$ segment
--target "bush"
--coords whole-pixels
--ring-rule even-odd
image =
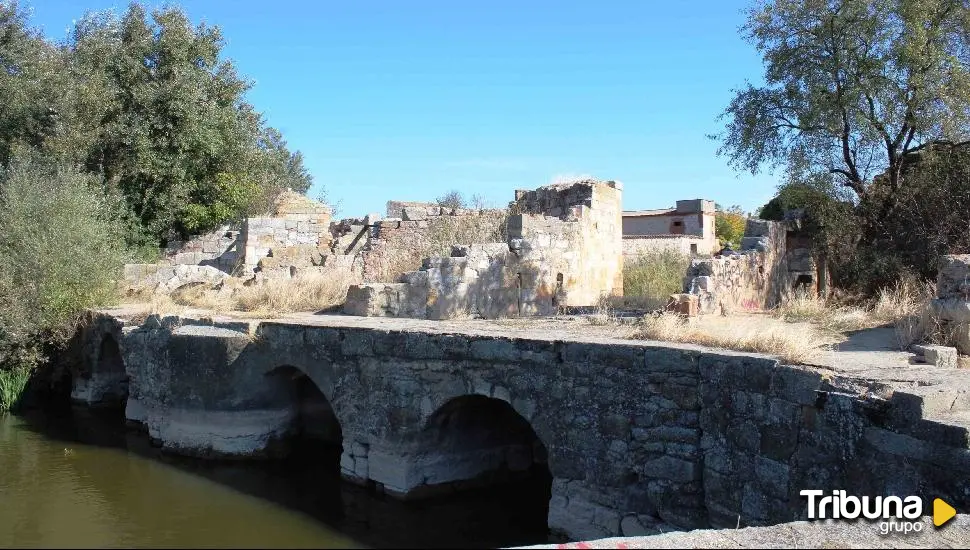
[[[123,264],[130,258],[122,228],[124,224],[116,204],[101,192],[99,182],[72,169],[48,164],[38,160],[19,160],[0,172],[0,366],[9,382],[12,370],[33,368],[40,360],[42,347],[46,344],[63,342],[70,334],[73,322],[82,310],[111,302],[116,297],[116,283],[120,278]]]
[[[683,292],[683,281],[690,263],[690,257],[679,252],[667,250],[646,253],[625,259],[623,275],[624,302],[628,305],[652,309],[665,305],[671,294]]]
[[[722,245],[730,244],[734,247],[740,246],[741,240],[743,238],[747,220],[747,216],[739,209],[741,208],[736,206],[726,211],[717,211],[715,215],[715,234]]]

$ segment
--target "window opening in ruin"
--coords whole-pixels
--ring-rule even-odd
[[[552,304],[554,308],[558,308],[560,304],[559,303],[560,297],[563,290],[564,277],[562,273],[557,273],[556,281],[556,285],[554,293],[552,297]]]
[[[517,293],[517,313],[520,314],[522,313],[522,301],[522,274],[520,271],[517,275],[516,287]]]
[[[296,266],[290,266],[289,269],[290,277],[292,278],[296,277],[297,273],[297,269]]]
[[[698,252],[698,247],[696,243],[690,245],[690,252],[692,255],[696,255]]]
[[[682,220],[675,220],[671,222],[670,234],[684,234],[684,226]]]

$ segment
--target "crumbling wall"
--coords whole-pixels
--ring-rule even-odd
[[[520,214],[509,219],[509,243],[513,250],[522,249],[524,253],[519,254],[525,272],[543,272],[542,267],[555,268],[556,280],[552,287],[561,287],[561,306],[586,306],[596,304],[603,295],[622,295],[622,271],[623,267],[622,246],[622,185],[616,182],[584,181],[543,187],[533,191],[517,191],[514,209]]]
[[[697,297],[699,314],[745,310],[760,310],[777,306],[788,286],[789,276],[786,261],[786,227],[785,223],[754,219],[748,219],[740,253],[692,260],[685,279],[684,292]]]
[[[507,226],[507,243],[478,243],[453,247],[450,256],[427,258],[419,271],[405,273],[398,282],[356,285],[349,290],[345,312],[356,315],[425,317],[439,319],[469,315],[489,318],[522,315],[544,315],[554,313],[561,307],[594,305],[603,294],[622,294],[621,186],[615,182],[582,181],[540,188],[534,191],[517,191]],[[384,220],[380,225],[382,233],[386,224],[419,224],[428,220]],[[402,213],[411,218],[406,207]]]
[[[962,255],[947,255],[940,257],[937,282],[937,295],[932,304],[935,313],[942,323],[945,330],[952,335],[952,342],[963,355],[970,355],[970,254]]]
[[[193,238],[187,241],[170,241],[167,245],[160,263],[180,265],[197,265],[210,266],[230,274],[239,264],[241,259],[240,234],[239,227],[227,224],[211,232]]]
[[[388,212],[400,212],[401,217],[388,218],[374,222],[373,230],[363,251],[363,279],[368,282],[395,282],[404,273],[420,269],[425,258],[449,254],[452,246],[506,241],[505,230],[508,211],[503,209],[491,209],[475,210],[442,207],[423,203],[398,203],[393,201],[388,203]]]
[[[793,218],[782,221],[748,219],[739,253],[719,255],[709,259],[696,259],[692,261],[684,281],[684,294],[673,296],[671,307],[675,305],[686,313],[694,311],[693,306],[680,306],[695,303],[697,313],[704,314],[720,312],[764,310],[778,306],[786,296],[799,289],[815,294],[826,288],[828,277],[823,262],[818,262],[814,256],[811,237],[802,228],[798,219]]]
[[[224,282],[230,277],[228,274],[211,266],[154,263],[156,264],[125,264],[123,275],[127,292],[150,291],[154,293],[170,293],[188,285],[203,284],[212,287]]]

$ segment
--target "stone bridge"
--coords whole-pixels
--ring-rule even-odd
[[[93,404],[126,398],[126,416],[172,453],[206,457],[261,457],[286,453],[286,441],[297,433],[341,446],[340,471],[345,478],[403,498],[416,498],[442,487],[459,488],[496,472],[548,471],[548,525],[577,539],[650,533],[657,529],[774,524],[806,517],[801,489],[844,490],[857,495],[921,495],[927,511],[936,496],[963,510],[970,510],[970,456],[966,409],[970,408],[970,381],[965,371],[927,375],[925,382],[906,389],[822,370],[784,365],[769,357],[650,342],[541,335],[524,331],[514,335],[417,320],[373,319],[317,315],[262,322],[150,316],[138,324],[118,310],[96,314],[78,334],[83,355],[74,372],[75,400]]]

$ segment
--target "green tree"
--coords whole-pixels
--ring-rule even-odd
[[[107,190],[124,198],[131,220],[159,240],[205,230],[238,216],[262,213],[283,188],[305,193],[313,182],[299,152],[291,152],[279,131],[267,126],[261,115],[243,99],[252,84],[238,76],[232,63],[220,57],[223,41],[220,29],[201,24],[194,27],[181,9],[170,7],[149,13],[136,2],[120,17],[109,11],[88,13],[76,23],[68,39],[59,46],[46,42],[39,33],[27,27],[27,18],[17,4],[0,1],[0,112],[0,165],[5,165],[15,151],[32,150],[102,176]]]
[[[748,216],[744,212],[742,208],[738,205],[734,205],[726,210],[722,209],[720,205],[716,205],[715,222],[715,234],[723,246],[730,243],[733,246],[739,246],[744,233]]]
[[[37,147],[55,132],[62,109],[60,99],[64,84],[57,49],[45,41],[40,33],[28,26],[26,13],[17,2],[0,2],[0,165],[6,165],[16,151]]]
[[[837,184],[851,190],[857,200],[867,196],[873,175],[886,172],[888,191],[882,194],[878,216],[885,216],[900,192],[902,163],[907,156],[939,138],[961,139],[968,134],[970,118],[970,76],[968,51],[970,32],[969,0],[761,0],[750,9],[742,32],[763,56],[765,62],[764,85],[747,85],[736,93],[721,117],[728,119],[723,132],[715,137],[722,142],[718,153],[727,156],[733,166],[757,172],[766,165],[785,167],[794,181],[831,173]]]
[[[97,178],[81,174],[71,167],[54,165],[40,160],[15,158],[0,174],[0,364],[19,363],[38,354],[26,353],[49,341],[58,340],[67,335],[69,322],[84,309],[110,302],[116,294],[115,284],[120,278],[123,264],[132,258],[125,245],[124,225],[119,223],[117,203],[104,194]]]

